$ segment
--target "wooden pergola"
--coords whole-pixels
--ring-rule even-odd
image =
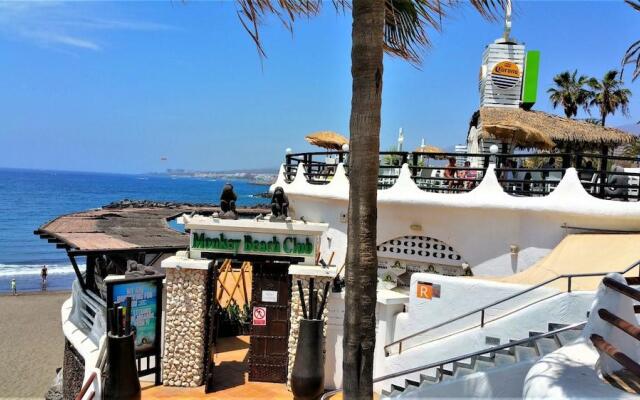
[[[97,256],[104,255],[115,256],[136,261],[154,267],[164,255],[187,249],[189,244],[189,235],[175,230],[168,225],[169,221],[183,214],[195,213],[209,215],[221,210],[216,206],[202,206],[176,205],[174,206],[146,207],[104,208],[79,212],[61,216],[39,227],[34,233],[57,247],[66,251],[82,289],[91,288],[95,271],[95,260]],[[262,214],[267,214],[269,210],[262,208],[240,208],[236,209],[240,216],[250,218]],[[82,277],[76,261],[77,256],[87,256],[86,280]],[[146,255],[154,255],[150,261],[145,262]]]

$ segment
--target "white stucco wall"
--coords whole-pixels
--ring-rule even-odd
[[[482,182],[472,192],[457,194],[446,194],[426,192],[418,188],[411,178],[409,167],[405,164],[394,187],[378,191],[378,244],[394,238],[409,235],[431,236],[452,246],[472,268],[475,275],[509,275],[525,269],[545,255],[560,242],[566,233],[563,224],[580,227],[621,230],[640,230],[640,203],[603,200],[591,196],[583,189],[575,169],[569,168],[556,189],[547,197],[517,197],[505,193],[497,180],[493,166],[489,167]],[[288,194],[294,216],[310,221],[330,223],[330,229],[323,237],[323,255],[335,251],[334,263],[339,266],[344,260],[346,248],[346,224],[344,218],[347,212],[349,184],[342,165],[338,166],[334,178],[326,185],[310,185],[304,176],[304,165],[300,164],[296,177],[291,183],[286,183],[282,168],[277,182],[271,187],[282,186]],[[515,255],[509,254],[512,244],[520,250]]]
[[[480,313],[420,336],[407,342],[399,355],[395,350],[387,357],[376,359],[376,363],[382,363],[382,369],[375,376],[381,376],[491,347],[486,341],[487,337],[497,338],[502,343],[528,337],[530,332],[547,332],[549,323],[570,324],[585,321],[594,296],[594,292],[578,292],[566,293],[541,287],[504,304],[494,306],[486,311],[486,326],[479,327]],[[393,339],[398,339],[424,328],[434,325],[511,295],[523,290],[527,286],[513,285],[467,278],[451,277],[429,274],[413,274],[408,312],[397,314]],[[429,300],[416,298],[416,284],[419,280],[440,285],[441,297]],[[405,378],[419,380],[419,372],[375,386],[378,390],[388,388],[391,383],[401,384]],[[388,343],[393,342],[392,338],[388,338]]]

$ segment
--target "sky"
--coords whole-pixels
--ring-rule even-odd
[[[168,168],[211,170],[276,167],[283,161],[286,147],[298,152],[313,150],[303,139],[306,134],[320,130],[333,130],[348,135],[351,94],[350,55],[351,13],[338,13],[328,0],[319,17],[297,20],[292,34],[273,18],[266,19],[260,32],[268,58],[260,60],[254,44],[239,22],[235,2],[160,1],[134,2],[0,2],[0,150],[0,167],[134,173],[162,171]],[[483,48],[502,35],[502,22],[487,22],[464,4],[445,19],[443,32],[429,31],[434,45],[423,53],[423,65],[419,68],[387,55],[384,62],[381,149],[394,146],[400,126],[405,132],[405,150],[417,147],[422,140],[447,149],[465,141],[469,118],[479,105],[478,76]],[[557,73],[569,69],[600,77],[611,68],[620,68],[620,60],[629,45],[640,38],[640,15],[621,1],[515,1],[512,36],[532,50],[542,51],[538,98],[534,109],[562,114],[560,108],[554,111],[545,93]],[[629,119],[619,115],[607,118],[608,126],[628,125],[640,121],[640,79],[632,83],[627,72],[626,84],[633,92]]]

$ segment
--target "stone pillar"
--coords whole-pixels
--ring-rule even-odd
[[[308,310],[309,306],[308,301],[309,297],[308,290],[310,278],[314,278],[314,288],[318,290],[317,303],[319,307],[325,283],[332,280],[332,277],[328,276],[298,275],[292,274],[292,290],[289,339],[288,346],[289,354],[288,363],[287,386],[290,390],[290,380],[296,354],[298,334],[299,330],[299,321],[303,318],[303,314],[302,310],[297,281],[301,279],[304,292],[305,304]],[[323,330],[323,334],[326,339],[327,330],[327,326],[326,322],[328,314],[328,307],[326,305],[322,317],[325,322]],[[331,295],[331,288],[328,293]]]
[[[194,387],[203,384],[204,372],[205,331],[206,305],[206,295],[207,269],[167,268],[166,273],[166,294],[167,298],[166,307],[165,342],[163,365],[163,380],[165,385],[172,386]]]

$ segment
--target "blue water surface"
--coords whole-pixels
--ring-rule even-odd
[[[60,215],[100,207],[114,201],[125,199],[185,202],[196,203],[217,203],[223,186],[226,181],[194,178],[180,178],[158,175],[136,175],[9,169],[0,168],[0,293],[9,291],[10,279],[16,279],[18,291],[40,290],[39,276],[41,265],[46,264],[49,269],[49,290],[68,290],[74,277],[65,251],[33,234],[38,227]],[[238,205],[252,205],[266,201],[254,195],[267,191],[267,187],[238,180],[232,182],[238,197]]]

